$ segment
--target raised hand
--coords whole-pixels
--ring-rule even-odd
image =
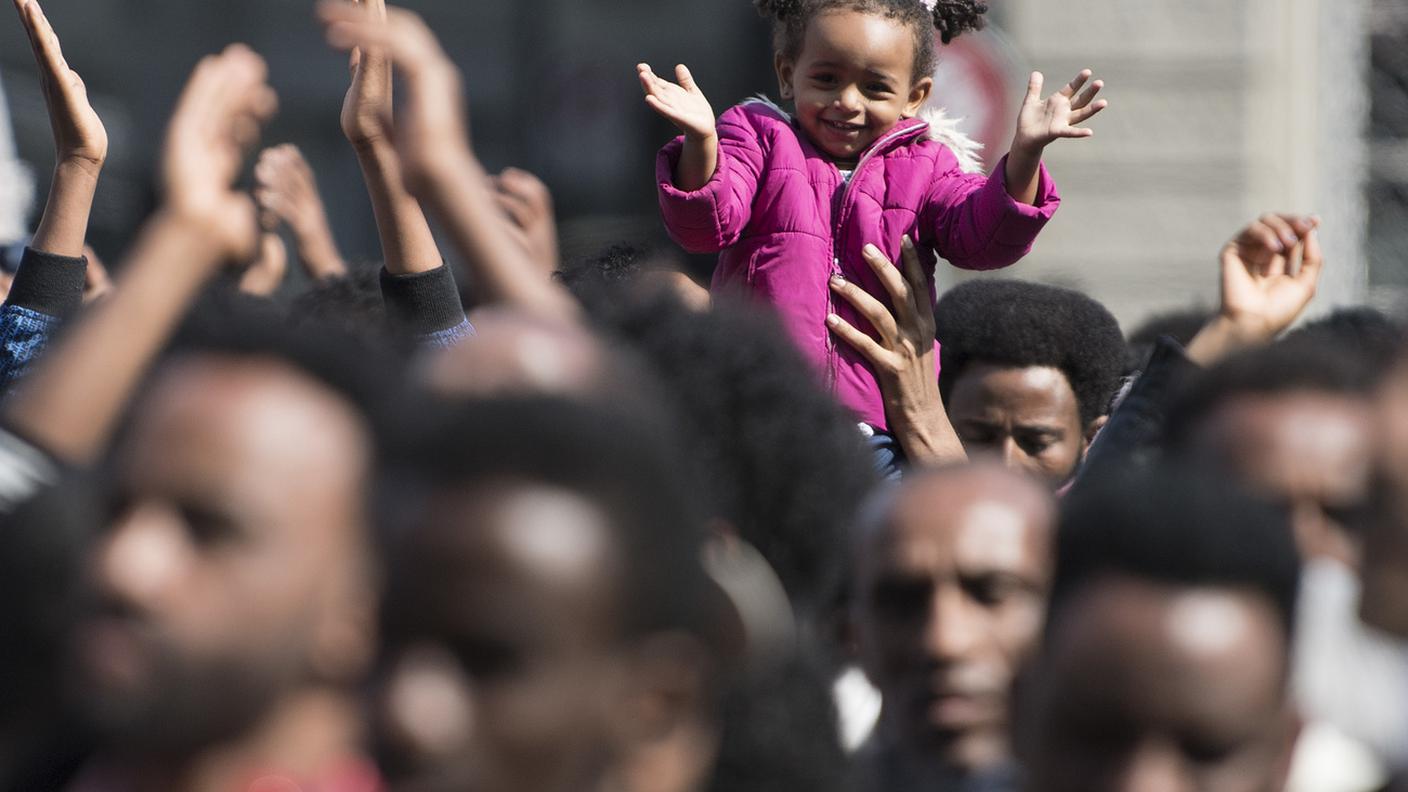
[[[852,305],[874,327],[878,340],[834,314],[826,318],[830,331],[865,357],[875,370],[885,400],[887,420],[912,462],[923,465],[938,465],[965,461],[966,455],[944,409],[939,391],[935,353],[935,322],[931,306],[930,287],[911,239],[906,236],[902,243],[902,269],[893,265],[874,244],[865,246],[864,257],[887,291],[895,308],[893,312],[858,285],[837,277],[830,284],[832,291]]]
[[[351,84],[345,97],[340,119],[344,135],[356,149],[384,140],[390,141],[393,123],[393,79],[391,62],[380,49],[355,47],[351,52],[349,64]],[[387,16],[386,0],[358,0],[371,20],[385,23]]]
[[[677,126],[684,135],[696,139],[707,139],[717,136],[716,118],[713,109],[693,78],[688,68],[682,64],[678,65],[675,71],[678,84],[670,82],[654,74],[649,65],[641,62],[637,67],[639,79],[644,90],[646,103],[659,114]]]
[[[1085,138],[1094,135],[1093,130],[1079,126],[1106,108],[1109,102],[1095,98],[1105,85],[1101,80],[1091,80],[1093,73],[1088,69],[1080,72],[1077,76],[1058,91],[1045,99],[1041,97],[1045,77],[1038,71],[1031,75],[1028,91],[1019,114],[1017,130],[1013,145],[1013,151],[1037,156],[1050,143],[1063,138]]]
[[[12,0],[23,22],[39,68],[42,87],[48,109],[59,164],[73,164],[89,170],[95,178],[105,161],[108,151],[108,138],[104,125],[89,102],[84,82],[65,60],[59,40],[37,0]]]
[[[1267,214],[1242,229],[1222,250],[1220,265],[1221,306],[1218,314],[1190,343],[1187,354],[1197,362],[1207,365],[1237,348],[1269,343],[1292,325],[1314,297],[1323,268],[1323,257],[1317,234],[1319,218],[1285,214]]]
[[[188,224],[205,230],[226,260],[247,261],[256,254],[259,235],[255,204],[249,195],[231,188],[243,166],[246,151],[257,142],[263,125],[277,110],[277,96],[267,83],[267,67],[263,59],[246,46],[236,44],[219,55],[202,59],[188,82],[169,125],[162,166],[166,209]]]
[[[508,168],[493,179],[496,201],[520,233],[520,241],[533,261],[543,272],[550,274],[558,269],[559,261],[559,248],[552,196],[546,185],[532,173],[515,168]]]
[[[290,143],[266,149],[261,155],[254,171],[256,184],[255,197],[261,210],[288,225],[293,233],[301,261],[315,279],[324,280],[347,275],[347,266],[336,245],[313,171],[299,149]]]
[[[266,232],[261,236],[258,255],[242,274],[238,286],[240,292],[258,297],[271,297],[278,289],[286,276],[288,261],[287,249],[278,234]]]
[[[469,143],[460,74],[443,50],[438,40],[420,16],[404,9],[353,3],[345,0],[323,0],[317,11],[327,31],[327,39],[332,46],[345,51],[360,49],[363,57],[375,52],[392,61],[404,77],[408,95],[405,108],[396,123],[395,140],[404,166],[407,185],[413,193],[418,193],[428,174],[443,166],[447,154],[465,151]]]

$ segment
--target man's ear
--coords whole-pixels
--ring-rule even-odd
[[[1098,417],[1086,427],[1083,440],[1082,457],[1088,452],[1091,446],[1101,430],[1105,427],[1109,420],[1109,415]]]
[[[795,72],[795,63],[780,52],[775,55],[774,65],[779,83],[779,90],[782,99],[787,100],[795,99],[792,83]]]
[[[914,83],[910,91],[907,103],[902,114],[904,118],[911,118],[916,116],[928,100],[932,92],[934,82],[931,77],[924,77]]]

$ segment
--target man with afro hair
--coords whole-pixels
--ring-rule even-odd
[[[1119,387],[1127,349],[1117,321],[1102,305],[1088,297],[1068,289],[1012,280],[977,280],[950,290],[935,307],[937,335],[941,345],[940,392],[957,435],[970,455],[995,454],[1008,466],[1029,472],[1057,487],[1070,480],[1106,418],[1112,398]]]

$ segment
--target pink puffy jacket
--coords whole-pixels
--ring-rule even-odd
[[[1043,166],[1036,205],[1019,204],[1006,193],[1004,161],[988,176],[964,173],[953,150],[930,137],[930,124],[916,118],[903,121],[864,152],[848,184],[836,166],[808,141],[785,112],[764,101],[750,101],[726,111],[719,119],[720,155],[716,175],[700,190],[685,193],[673,186],[673,174],[684,143],[681,137],[666,145],[657,159],[657,176],[663,219],[672,238],[691,253],[722,252],[713,280],[714,292],[744,290],[770,303],[779,313],[786,329],[846,405],[864,422],[883,430],[887,428],[882,396],[874,373],[858,352],[833,337],[824,322],[833,311],[860,329],[869,326],[844,300],[834,299],[827,283],[836,272],[892,307],[885,291],[861,255],[865,244],[873,244],[898,263],[902,235],[909,234],[923,254],[932,250],[960,269],[985,270],[1009,266],[1024,256],[1060,203],[1056,190]]]

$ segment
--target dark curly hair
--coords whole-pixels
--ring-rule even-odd
[[[754,4],[761,15],[774,20],[775,47],[786,59],[794,61],[800,55],[808,24],[819,14],[830,11],[845,10],[877,14],[897,21],[913,30],[915,42],[914,80],[932,74],[936,65],[937,57],[934,32],[946,45],[965,31],[983,29],[989,5],[981,0],[937,0],[931,13],[921,0],[754,0]]]
[[[771,563],[794,603],[803,614],[815,612],[830,597],[844,564],[844,534],[876,480],[873,466],[853,419],[825,392],[817,376],[792,345],[775,318],[749,305],[722,299],[709,314],[694,314],[668,293],[637,292],[619,287],[613,290],[588,291],[578,295],[599,328],[619,338],[650,363],[683,421],[686,439],[704,478],[704,495],[712,517],[726,520]]]
[[[1117,320],[1104,306],[1085,295],[1068,289],[1015,280],[976,280],[951,289],[935,306],[937,337],[941,345],[940,391],[946,405],[967,364],[977,361],[1016,367],[1052,367],[1063,371],[1077,399],[1082,423],[1087,425],[1106,413],[1119,384],[1126,357],[1126,345]]]

